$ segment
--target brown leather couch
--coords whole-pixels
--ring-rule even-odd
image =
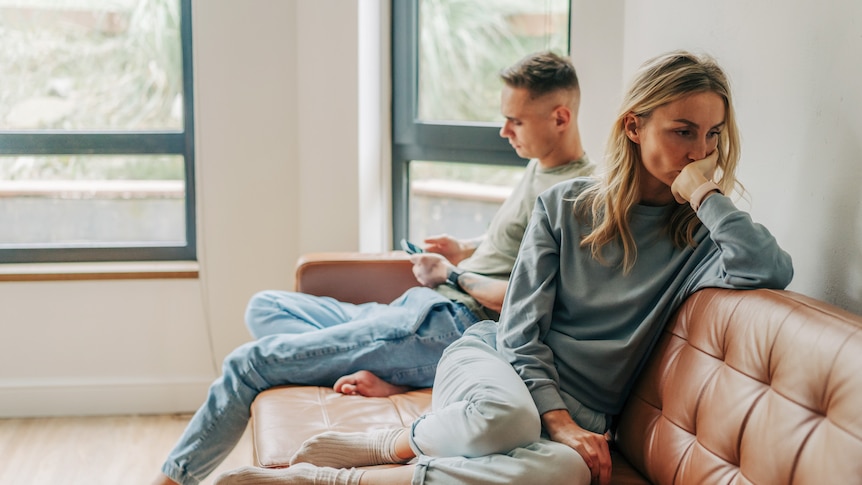
[[[819,301],[788,291],[759,290],[747,291],[708,289],[696,293],[683,304],[667,328],[638,381],[619,420],[614,442],[612,484],[862,484],[862,318]],[[430,406],[430,389],[383,398],[338,395],[326,387],[277,387],[260,394],[252,406],[255,464],[266,467],[285,467],[294,450],[308,437],[325,430],[358,431],[407,425]],[[301,258],[297,272],[297,291],[331,296],[347,301],[390,301],[414,283],[406,255],[398,252],[384,255],[318,254]]]

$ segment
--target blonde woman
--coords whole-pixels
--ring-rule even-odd
[[[291,467],[281,470],[240,469],[222,476],[218,484],[269,483],[316,484],[533,484],[610,483],[611,459],[605,434],[621,409],[633,382],[669,316],[685,298],[701,288],[785,288],[792,278],[792,262],[765,227],[755,223],[726,196],[738,186],[735,173],[739,155],[739,140],[728,80],[713,58],[675,51],[648,61],[636,74],[611,133],[604,174],[596,179],[581,178],[555,185],[538,199],[509,284],[500,322],[482,322],[473,326],[442,355],[435,382],[432,411],[416,420],[411,427],[363,434],[325,433],[309,440],[293,458]],[[352,467],[384,463],[410,463],[403,467],[380,470],[360,470]]]

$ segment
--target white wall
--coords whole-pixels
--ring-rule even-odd
[[[587,149],[596,154],[602,148],[625,84],[637,66],[646,59],[669,50],[681,48],[714,55],[730,75],[742,135],[743,151],[738,174],[749,193],[750,203],[740,202],[757,220],[768,227],[794,259],[795,277],[790,289],[862,314],[862,166],[859,155],[862,151],[862,89],[862,2],[851,0],[820,2],[797,0],[751,2],[746,0],[704,1],[642,0],[594,2],[590,0],[573,0],[573,54],[585,93],[581,117]],[[599,120],[605,131],[597,132],[589,122]],[[621,72],[621,78],[607,76]]]
[[[389,126],[377,118],[389,112],[386,69],[369,68],[366,62],[388,63],[387,25],[372,25],[386,14],[386,0],[244,0],[198,0],[193,3],[201,279],[173,280],[0,283],[0,416],[185,411],[197,408],[225,353],[249,338],[242,324],[245,304],[255,290],[292,287],[295,258],[305,251],[380,249],[387,243],[388,185],[385,150],[379,149]],[[859,58],[844,53],[862,53],[862,3],[843,0],[819,7],[800,0],[772,3],[772,9],[742,0],[677,2],[651,0],[613,1],[573,0],[573,53],[585,91],[581,123],[588,151],[598,159],[624,80],[644,58],[677,47],[709,51],[720,59],[732,77],[745,145],[740,175],[751,193],[753,216],[768,226],[793,256],[797,272],[791,288],[862,314],[862,211],[859,198],[862,175],[857,159],[862,135],[859,84],[862,73]],[[384,44],[375,50],[375,35]]]
[[[294,263],[302,252],[317,250],[355,250],[359,248],[358,117],[358,3],[353,1],[210,0],[193,2],[200,280],[172,280],[0,283],[0,416],[189,411],[201,403],[210,382],[218,375],[221,361],[229,351],[249,338],[242,319],[247,300],[256,291],[269,288],[292,288]],[[377,1],[362,1],[362,8],[379,9]],[[365,149],[373,153],[373,140]]]

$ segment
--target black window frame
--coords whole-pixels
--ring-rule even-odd
[[[409,234],[409,163],[414,160],[513,166],[526,166],[528,161],[519,157],[504,138],[499,136],[501,123],[424,121],[418,118],[418,78],[419,0],[392,0],[392,203],[393,247],[400,247],[395,243]]]
[[[96,245],[89,247],[43,247],[9,248],[0,249],[0,263],[32,263],[162,261],[193,261],[197,258],[196,241],[194,112],[193,82],[191,0],[179,0],[181,9],[180,28],[183,80],[183,106],[184,114],[182,131],[29,131],[12,131],[0,132],[0,155],[180,155],[184,157],[185,193],[185,245],[177,246],[155,243]]]

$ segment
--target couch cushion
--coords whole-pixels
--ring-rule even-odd
[[[359,396],[346,396],[335,392],[329,388],[309,386],[284,386],[267,390],[259,395],[252,405],[252,428],[255,465],[275,468],[287,466],[290,458],[303,442],[314,435],[327,430],[346,431],[363,431],[408,426],[420,415],[431,407],[431,389],[413,391],[384,398],[367,398]],[[613,467],[612,485],[643,485],[649,482],[618,453],[614,452],[612,456]]]
[[[283,467],[289,465],[289,459],[306,439],[327,430],[348,432],[365,431],[409,426],[419,416],[431,407],[431,389],[418,390],[382,398],[372,398],[339,394],[330,388],[311,386],[284,386],[270,389],[258,395],[252,406],[252,430],[256,465],[267,467]]]
[[[862,318],[793,292],[764,290],[738,291],[709,289],[698,292],[686,301],[664,334],[631,395],[619,423],[616,442],[622,451],[649,480],[658,484],[743,483],[763,484],[784,483],[860,483],[862,472],[862,326]]]

